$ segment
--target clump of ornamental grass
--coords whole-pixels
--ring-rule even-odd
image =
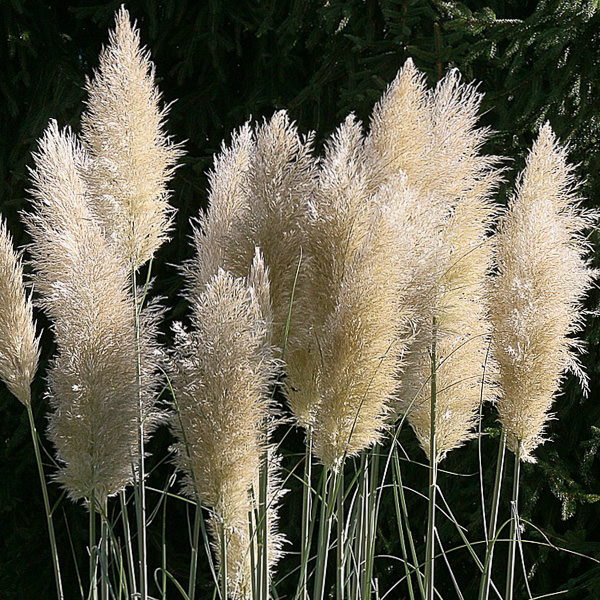
[[[268,437],[265,422],[269,419],[270,391],[277,369],[270,340],[271,329],[270,312],[265,312],[268,295],[268,277],[261,257],[257,253],[248,278],[235,277],[221,268],[195,293],[188,296],[192,310],[190,331],[177,326],[172,377],[176,405],[171,424],[176,438],[176,464],[185,474],[185,494],[211,508],[210,527],[220,568],[220,577],[226,597],[245,599],[252,595],[251,555],[256,552],[256,536],[250,537],[249,515],[253,515],[258,499],[261,462],[267,453]],[[270,532],[269,570],[276,563],[281,536],[272,528]],[[270,493],[271,518],[275,515],[276,495]],[[271,472],[271,481],[275,484],[275,472]]]
[[[101,51],[99,68],[85,86],[88,93],[87,109],[82,116],[82,139],[90,158],[85,177],[89,187],[91,205],[103,228],[107,238],[131,269],[135,270],[152,258],[160,245],[166,240],[173,216],[173,209],[169,206],[167,183],[173,174],[178,160],[182,153],[179,145],[172,142],[163,129],[169,106],[161,107],[161,95],[154,83],[155,69],[148,51],[141,47],[139,32],[131,23],[128,11],[122,6],[115,17],[115,29],[109,33],[109,44]]]
[[[72,499],[97,500],[99,504],[126,486],[132,479],[132,464],[137,452],[136,360],[132,301],[129,291],[129,274],[107,243],[87,203],[86,187],[82,174],[87,166],[86,152],[69,130],[60,131],[53,121],[39,143],[39,150],[34,156],[35,168],[31,173],[33,187],[31,191],[33,212],[24,216],[32,242],[30,249],[34,285],[40,294],[40,305],[50,316],[57,346],[57,354],[49,369],[49,399],[53,410],[49,419],[49,437],[55,446],[61,466],[56,476]]]
[[[14,251],[11,237],[2,218],[0,224],[0,305],[2,309],[0,313],[0,377],[18,400],[27,407],[31,401],[31,392],[30,387],[37,370],[39,358],[39,339],[36,335],[31,298],[26,295],[23,283],[23,268],[19,257]]]

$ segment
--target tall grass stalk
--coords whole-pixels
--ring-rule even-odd
[[[228,595],[227,588],[228,582],[227,559],[227,539],[224,519],[221,516],[220,521],[220,549],[221,555],[220,562],[221,600],[228,600]]]
[[[492,569],[494,551],[497,532],[497,525],[498,511],[505,457],[506,443],[506,430],[503,428],[501,433],[499,445],[492,502],[489,526],[487,533],[487,543],[484,569],[480,583],[478,600],[488,600]]]
[[[333,517],[335,510],[337,495],[339,492],[339,472],[337,467],[328,469],[322,481],[321,492],[321,506],[316,561],[313,600],[320,600],[324,598],[331,532]]]
[[[31,404],[27,402],[26,406],[29,420],[30,430],[42,492],[48,530],[50,542],[57,597],[60,600],[64,600],[64,598],[56,538],[53,520],[53,514],[50,506],[48,493],[39,444],[38,436]]]
[[[431,417],[430,424],[430,458],[429,481],[428,511],[426,547],[425,580],[426,600],[434,600],[435,595],[434,588],[435,531],[436,496],[437,486],[438,464],[436,432],[436,403],[437,383],[436,379],[437,363],[436,338],[436,323],[434,317],[433,326],[433,339],[431,349],[431,374],[430,413]]]
[[[147,548],[146,523],[145,465],[144,444],[144,405],[142,389],[141,344],[141,327],[140,320],[141,304],[138,298],[137,287],[137,275],[135,267],[132,267],[132,286],[136,352],[137,383],[136,387],[138,408],[138,455],[137,476],[135,482],[135,489],[138,542],[138,559],[140,586],[140,600],[148,600]]]
[[[345,600],[346,560],[346,553],[344,507],[344,474],[342,466],[339,473],[338,491],[336,495],[336,510],[335,514],[336,518],[337,547],[336,552],[337,558],[336,581],[336,600]]]
[[[514,456],[513,487],[511,503],[511,514],[508,557],[507,566],[505,600],[513,600],[514,584],[514,578],[518,529],[519,525],[518,503],[520,476],[520,443],[518,443],[515,450]]]
[[[88,597],[92,600],[98,600],[97,577],[97,554],[96,523],[95,505],[96,505],[95,495],[93,491],[89,501],[89,568],[89,573],[90,589]]]
[[[134,596],[137,596],[137,585],[135,563],[133,553],[133,547],[130,528],[126,492],[123,488],[119,493],[119,498],[121,509],[121,518],[123,525],[125,550],[127,558],[127,570],[129,582],[129,586]]]
[[[108,519],[108,501],[106,497],[103,501],[101,509],[101,537],[100,560],[101,584],[101,600],[109,600],[109,531],[110,525]]]
[[[425,598],[425,592],[422,581],[420,572],[418,568],[418,559],[409,523],[402,479],[401,470],[396,441],[394,440],[392,452],[393,456],[393,481],[394,503],[400,543],[405,573],[409,594],[410,600],[415,600],[415,594],[412,581],[412,570],[414,570],[416,575],[421,598]],[[408,550],[406,545],[405,534],[410,548],[412,564],[408,562]]]
[[[369,452],[370,456],[370,466],[368,494],[366,500],[366,531],[358,533],[366,536],[366,554],[365,575],[363,589],[363,600],[368,600],[371,596],[372,579],[374,568],[375,547],[379,506],[377,500],[377,488],[379,480],[379,445],[375,445]],[[382,480],[381,485],[385,484]]]
[[[189,577],[188,594],[189,600],[194,600],[195,596],[197,572],[199,546],[200,532],[202,520],[202,509],[200,503],[196,502],[194,509],[194,521],[191,545],[191,551]]]
[[[306,430],[303,482],[303,491],[301,532],[300,574],[298,587],[296,593],[295,600],[308,600],[308,564],[310,556],[311,543],[312,539],[311,532],[312,492],[312,429],[309,425]]]

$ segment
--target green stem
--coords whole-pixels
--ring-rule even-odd
[[[506,442],[506,432],[503,427],[500,440],[496,468],[495,478],[490,519],[487,538],[487,549],[484,570],[481,579],[478,600],[488,600],[491,577],[495,540],[497,533],[497,521],[505,454]]]
[[[336,600],[344,600],[345,594],[345,552],[344,529],[344,486],[343,481],[344,475],[342,470],[340,470],[336,502],[337,542],[337,561],[336,584]]]
[[[140,589],[140,600],[148,600],[147,552],[146,518],[145,483],[144,430],[144,406],[142,388],[140,311],[141,307],[138,303],[136,272],[134,267],[132,271],[132,286],[134,305],[134,318],[136,353],[138,417],[138,470],[136,482],[136,508],[138,537],[139,559]]]
[[[96,533],[95,496],[93,491],[89,503],[89,572],[91,596],[92,600],[97,600],[98,594],[97,586],[96,567],[97,548],[96,541]]]
[[[227,600],[228,596],[228,580],[227,557],[227,540],[224,520],[220,516],[221,532],[221,600]]]
[[[57,597],[60,600],[64,600],[57,546],[52,514],[45,477],[39,444],[37,430],[31,405],[29,402],[26,406],[29,420],[30,429],[41,487],[50,541]]]
[[[398,532],[401,547],[403,563],[409,594],[410,600],[415,600],[415,596],[413,588],[411,569],[409,568],[407,547],[405,538],[399,488],[402,484],[399,461],[395,444],[394,443],[393,454],[393,464],[394,480],[393,484],[394,502]]]
[[[319,528],[317,555],[317,561],[314,586],[313,600],[323,600],[325,593],[325,583],[329,550],[330,537],[333,512],[329,505],[335,501],[334,492],[335,494],[337,476],[335,471],[332,467],[327,473],[323,480],[322,491],[322,499]]]
[[[198,553],[199,548],[200,528],[202,518],[201,507],[198,503],[195,506],[195,511],[193,535],[191,552],[189,584],[188,591],[188,596],[189,600],[194,600],[195,596],[196,581],[197,575]]]
[[[132,591],[134,598],[137,594],[137,584],[135,574],[135,565],[131,537],[131,533],[128,515],[127,503],[125,490],[124,489],[119,492],[119,496],[121,507],[121,517],[123,522],[124,534],[124,539],[127,558],[128,570],[129,585]]]
[[[513,476],[513,490],[511,504],[511,521],[509,543],[509,547],[506,584],[505,600],[513,600],[515,563],[516,555],[516,536],[518,524],[518,501],[519,491],[520,469],[520,444],[518,444],[515,453],[515,458]]]
[[[102,504],[101,523],[101,559],[100,563],[101,571],[101,596],[102,600],[109,600],[109,575],[108,568],[109,546],[109,530],[107,506],[107,499],[105,498]]]
[[[363,600],[368,600],[371,596],[372,581],[372,576],[374,568],[375,546],[378,514],[378,506],[375,505],[377,493],[377,485],[379,474],[379,447],[375,446],[371,451],[371,465],[369,481],[369,490],[367,496],[367,523],[366,564],[366,573],[364,583],[363,596]]]
[[[296,594],[295,600],[308,600],[308,592],[307,588],[308,576],[308,566],[311,543],[310,530],[311,532],[310,521],[312,498],[312,427],[308,426],[306,430],[306,437],[304,466],[303,489],[301,544],[301,558],[299,584]]]
[[[435,319],[434,317],[433,328],[433,338],[431,350],[431,382],[430,405],[430,459],[429,482],[428,511],[425,574],[426,596],[426,600],[434,600],[435,593],[434,586],[435,528],[435,516],[438,462],[437,457],[436,414],[436,397],[437,389],[436,372],[437,368],[436,327]]]

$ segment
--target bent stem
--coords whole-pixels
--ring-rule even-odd
[[[436,431],[436,396],[437,390],[436,371],[437,367],[436,326],[436,322],[434,317],[433,326],[433,338],[431,350],[431,382],[430,405],[430,460],[428,506],[428,514],[425,569],[425,582],[426,600],[434,600],[434,568],[435,546],[435,514],[438,467]]]
[[[64,599],[56,539],[52,515],[41,455],[36,427],[31,404],[28,402],[26,406],[28,415],[31,435],[33,444],[39,478],[41,486],[44,505],[50,542],[57,597],[60,600]]]
[[[513,475],[513,490],[511,504],[511,519],[509,543],[509,547],[506,583],[505,600],[513,600],[515,563],[516,557],[516,542],[518,522],[519,521],[518,510],[519,483],[520,477],[520,443],[518,443],[515,452],[515,459]]]
[[[499,501],[500,496],[505,455],[506,443],[506,431],[503,427],[500,440],[496,468],[495,479],[492,502],[489,526],[487,537],[487,548],[484,569],[481,579],[478,600],[488,600],[496,535],[497,533],[497,524]]]

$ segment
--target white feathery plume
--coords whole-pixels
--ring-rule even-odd
[[[256,254],[248,279],[237,278],[221,269],[206,283],[202,292],[188,297],[192,306],[191,329],[188,333],[180,325],[176,329],[176,344],[173,357],[173,381],[177,413],[173,417],[172,426],[178,441],[176,447],[176,463],[185,474],[185,493],[212,508],[215,514],[210,525],[216,540],[220,540],[222,526],[226,532],[228,571],[228,589],[233,599],[249,598],[251,592],[249,514],[252,510],[250,492],[257,482],[261,459],[268,448],[262,426],[268,417],[270,387],[277,371],[277,363],[273,358],[273,350],[268,342],[271,324],[265,311],[268,307],[268,278],[262,261]],[[272,561],[276,560],[281,537],[273,531]],[[219,550],[219,542],[215,542],[215,550]]]
[[[431,91],[424,91],[423,81],[410,62],[401,72],[374,111],[372,129],[366,144],[371,161],[383,161],[390,169],[386,177],[393,177],[395,168],[405,171],[408,185],[432,207],[426,223],[429,239],[423,238],[427,250],[422,260],[413,262],[411,270],[415,285],[405,292],[405,302],[410,306],[416,330],[415,339],[407,354],[396,412],[405,413],[428,457],[438,462],[449,451],[469,439],[481,398],[482,380],[489,341],[489,325],[486,318],[484,294],[492,250],[488,232],[496,212],[491,197],[500,177],[500,171],[495,166],[498,158],[481,154],[481,147],[488,135],[487,129],[475,129],[481,96],[475,86],[462,84],[458,72],[453,70]],[[430,456],[431,400],[430,396],[431,350],[434,343],[436,347],[437,405],[435,423],[437,442],[436,457]],[[488,360],[483,399],[493,397],[493,363]],[[419,123],[418,133],[424,138],[407,142],[406,123]],[[394,165],[387,159],[394,147],[398,157],[406,157]],[[420,154],[423,162],[410,157]],[[388,126],[385,130],[386,115],[390,115]],[[403,119],[393,117],[397,114],[404,115]],[[409,142],[407,151],[401,146]],[[405,101],[405,107],[395,105]]]
[[[567,371],[575,372],[587,390],[587,379],[578,361],[583,344],[575,336],[583,327],[582,301],[597,274],[590,266],[586,255],[590,247],[583,235],[584,231],[594,226],[598,214],[582,209],[577,192],[578,182],[574,173],[574,167],[567,162],[567,149],[559,144],[549,124],[544,124],[528,156],[526,167],[520,175],[515,193],[502,220],[497,237],[497,273],[490,288],[489,304],[493,326],[493,347],[499,366],[500,397],[497,404],[500,420],[507,434],[508,447],[515,453],[518,448],[520,460],[534,461],[533,450],[546,440],[544,434],[552,406]]]
[[[53,121],[39,143],[39,151],[34,156],[36,166],[32,173],[32,204],[35,211],[24,216],[32,241],[30,249],[34,271],[34,284],[41,294],[40,304],[52,320],[58,353],[51,365],[49,375],[49,398],[53,410],[49,419],[49,437],[55,445],[61,467],[56,477],[74,500],[95,498],[100,501],[124,488],[132,480],[132,463],[136,460],[137,444],[136,361],[132,301],[129,291],[129,272],[108,245],[87,204],[86,189],[81,170],[87,165],[85,151],[68,129],[62,132]]]
[[[168,202],[167,182],[172,176],[182,152],[180,146],[173,143],[163,130],[168,107],[160,107],[161,96],[154,83],[155,69],[148,52],[140,46],[139,31],[131,24],[128,11],[123,7],[116,13],[115,30],[110,32],[109,43],[101,52],[99,68],[86,85],[88,95],[87,110],[82,116],[82,138],[91,159],[85,174],[95,215],[99,218],[108,239],[131,269],[137,269],[153,257],[157,249],[166,239],[172,221],[173,211]]]
[[[38,367],[39,357],[39,339],[36,335],[31,298],[27,297],[24,289],[22,264],[19,256],[14,252],[12,240],[3,218],[0,218],[0,308],[0,368],[0,378],[21,403],[27,406],[31,401],[31,392],[30,387]]]

